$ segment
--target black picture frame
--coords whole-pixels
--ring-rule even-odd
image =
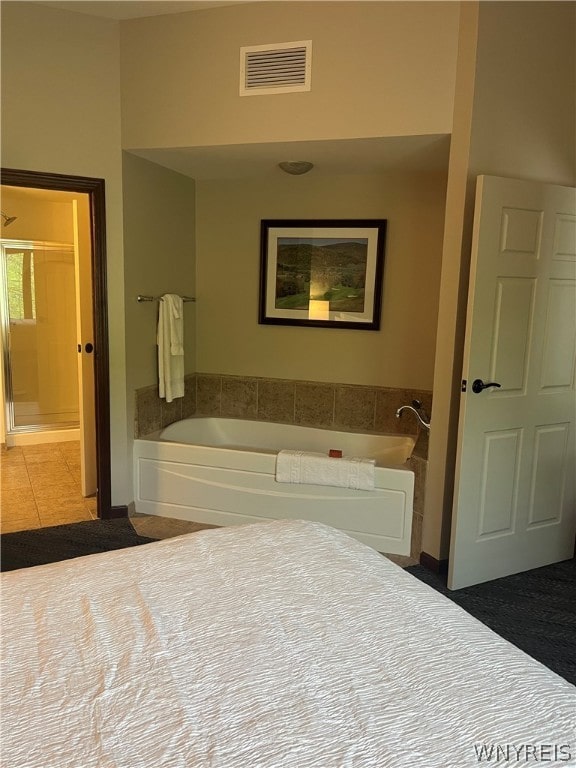
[[[264,324],[367,330],[380,330],[387,219],[348,220],[261,220],[261,249],[259,323]]]

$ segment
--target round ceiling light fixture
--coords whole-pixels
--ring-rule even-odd
[[[312,162],[307,161],[285,161],[278,164],[281,169],[287,173],[293,175],[300,175],[304,174],[308,172],[314,167]]]

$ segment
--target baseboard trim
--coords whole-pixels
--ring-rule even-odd
[[[101,519],[109,519],[128,518],[128,509],[127,505],[120,505],[118,506],[112,506],[106,510],[102,510],[101,515]]]
[[[420,555],[419,561],[422,566],[438,574],[443,575],[448,572],[448,559],[439,560],[425,552],[421,552]]]

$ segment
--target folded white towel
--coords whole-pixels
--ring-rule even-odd
[[[333,458],[320,453],[291,450],[282,450],[277,454],[276,469],[276,481],[287,483],[302,483],[343,487],[361,490],[374,490],[374,476],[375,460],[364,458]]]
[[[175,399],[184,396],[184,358],[183,335],[183,301],[180,296],[173,294],[165,294],[159,303],[159,312],[157,342],[158,346],[159,394],[168,404]]]

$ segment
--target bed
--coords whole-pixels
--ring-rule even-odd
[[[513,646],[445,598],[372,549],[338,531],[321,524],[302,521],[279,521],[209,530],[135,547],[2,574],[2,767],[13,768],[463,768],[484,762],[497,765],[521,764],[526,748],[539,757],[539,764],[570,766],[576,765],[576,688]]]

